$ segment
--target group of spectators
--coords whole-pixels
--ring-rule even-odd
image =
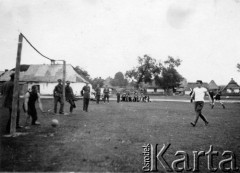
[[[141,92],[139,93],[138,91],[134,91],[134,93],[132,94],[129,92],[124,92],[121,96],[121,101],[124,102],[151,102],[150,100],[150,96]]]

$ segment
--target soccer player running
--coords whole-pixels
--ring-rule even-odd
[[[70,114],[72,114],[73,108],[76,108],[75,102],[74,101],[75,99],[72,88],[70,85],[70,82],[68,81],[65,83],[67,84],[65,88],[66,97],[66,101],[69,102],[70,106]]]
[[[44,112],[43,109],[39,92],[38,93],[37,85],[36,87],[35,85],[31,87],[31,91],[29,91],[25,94],[24,99],[23,109],[27,118],[26,117],[26,122],[25,126],[27,129],[29,122],[31,116],[32,119],[32,125],[40,125],[40,124],[37,120],[38,118],[36,109],[35,105],[36,101],[38,101],[41,112]]]
[[[88,108],[90,97],[90,88],[87,82],[86,85],[82,88],[83,98],[83,111],[88,112]]]
[[[104,105],[106,101],[106,98],[109,105],[109,95],[110,89],[109,91],[108,85],[106,85],[103,91],[104,93]]]
[[[202,87],[202,82],[201,80],[197,80],[197,87],[193,89],[193,94],[190,96],[195,99],[194,106],[195,111],[196,113],[196,117],[194,122],[191,122],[191,124],[194,128],[195,127],[199,118],[200,117],[204,122],[206,126],[209,123],[204,116],[203,117],[202,111],[204,104],[204,98],[205,94],[207,94],[209,98],[210,103],[212,102],[211,97],[206,88]]]
[[[213,103],[212,106],[212,110],[214,106],[216,101],[218,101],[222,106],[224,110],[225,108],[225,107],[222,101],[221,100],[221,92],[219,89],[214,97]]]

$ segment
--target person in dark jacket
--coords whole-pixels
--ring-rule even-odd
[[[103,91],[104,93],[104,105],[106,101],[106,98],[109,105],[109,94],[110,90],[108,86],[109,85],[106,85]]]
[[[214,97],[213,96],[214,100],[212,106],[212,110],[217,100],[222,106],[224,110],[225,108],[225,106],[221,100],[221,92],[219,89]]]
[[[101,93],[101,89],[99,84],[97,84],[97,88],[95,89],[96,91],[96,103],[99,104]]]
[[[14,78],[15,74],[13,72],[10,76],[10,81],[5,82],[3,85],[2,91],[3,97],[3,107],[8,108],[9,110],[9,117],[6,129],[6,133],[10,133],[11,120],[12,108],[13,95],[14,85]],[[16,124],[16,129],[22,128],[23,127],[19,125],[20,113],[19,104],[19,100],[18,98],[18,103],[16,104],[18,104]]]
[[[75,99],[72,88],[70,85],[70,82],[68,81],[65,83],[67,84],[65,88],[66,101],[69,102],[70,106],[70,115],[75,107],[76,109],[75,100]]]
[[[90,88],[87,82],[86,85],[82,88],[83,100],[83,111],[88,112],[88,109],[90,97]]]
[[[117,103],[121,102],[120,101],[120,97],[121,97],[120,91],[117,91],[116,96],[117,94]]]
[[[53,92],[54,100],[54,112],[56,115],[57,111],[57,105],[59,101],[60,104],[59,114],[64,114],[63,107],[64,107],[63,96],[63,89],[62,80],[60,79],[58,79],[58,85],[56,85]]]

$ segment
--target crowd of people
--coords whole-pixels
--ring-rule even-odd
[[[142,92],[139,93],[138,91],[134,91],[134,93],[132,94],[129,92],[123,92],[121,96],[119,97],[121,97],[121,101],[124,102],[151,102],[150,100],[150,96],[146,94],[145,94]]]

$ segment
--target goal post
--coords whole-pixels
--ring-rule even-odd
[[[16,118],[18,113],[19,105],[19,84],[20,70],[21,56],[22,46],[23,36],[21,33],[19,34],[18,45],[17,53],[16,64],[14,80],[13,98],[12,104],[11,121],[10,131],[10,135],[14,136],[16,132]]]
[[[66,96],[65,90],[66,84],[65,86],[66,82],[66,62],[67,61],[63,60],[63,104],[64,102],[63,109],[65,114],[65,101],[66,99],[65,94]]]

